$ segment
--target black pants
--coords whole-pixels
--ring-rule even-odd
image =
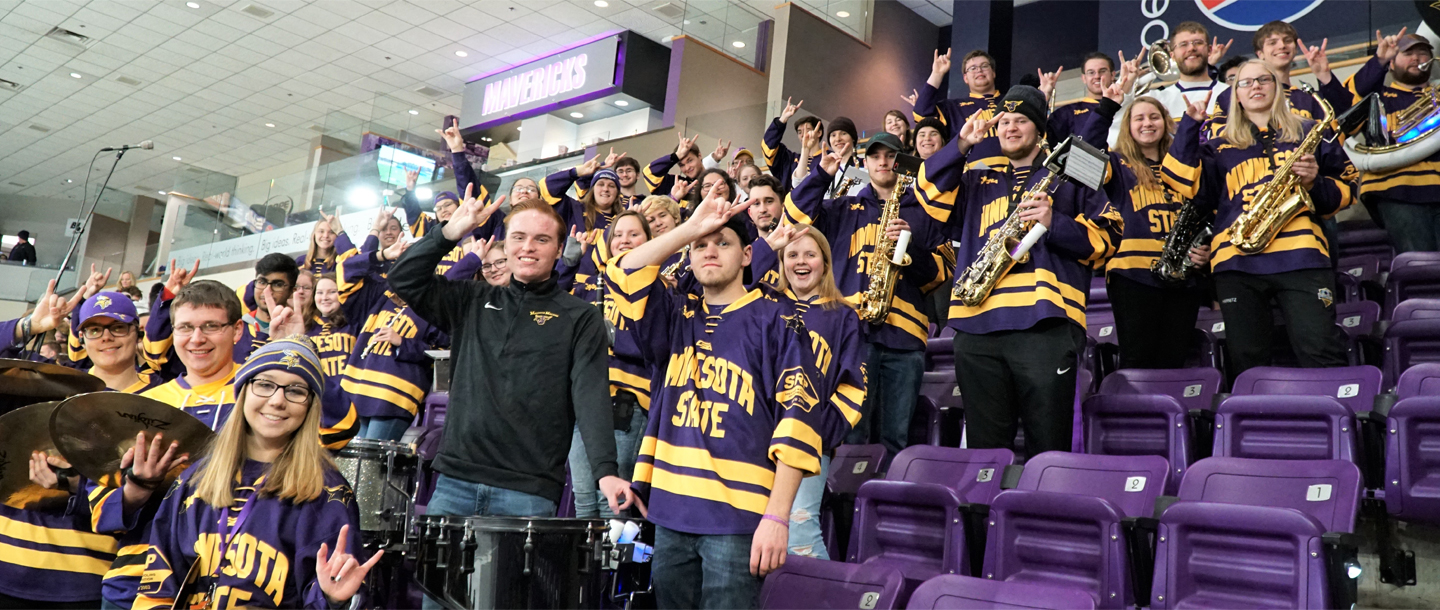
[[[1258,275],[1232,271],[1215,274],[1215,286],[1226,327],[1227,351],[1234,376],[1252,367],[1270,365],[1274,326],[1271,302],[1278,304],[1286,323],[1290,343],[1301,367],[1311,368],[1348,366],[1345,333],[1336,324],[1334,307],[1337,297],[1332,269],[1324,268],[1299,270],[1274,274]]]
[[[1155,287],[1111,273],[1107,279],[1107,291],[1113,310],[1120,353],[1119,368],[1183,368],[1192,347],[1196,321],[1201,300],[1201,291],[1183,285],[1172,287]]]
[[[1079,354],[1085,341],[1085,331],[1067,319],[1046,319],[1029,329],[981,334],[956,333],[953,340],[958,385],[963,397],[967,445],[970,449],[1013,448],[1018,426],[1024,425],[1027,457],[1054,450],[1069,451],[1072,445],[1075,389]]]
[[[11,610],[56,610],[79,609],[92,609],[100,607],[100,600],[95,600],[72,602],[57,602],[28,600],[9,596],[4,594],[0,594],[0,609]]]

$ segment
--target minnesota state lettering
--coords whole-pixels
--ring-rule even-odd
[[[815,357],[815,364],[816,370],[824,372],[829,370],[829,366],[833,353],[828,343],[821,335],[814,331],[808,331],[812,342],[811,350]]]
[[[347,359],[353,351],[355,337],[347,333],[333,333],[310,337],[315,346],[318,354],[337,354],[333,356],[323,357],[321,362],[324,373],[328,376],[333,375],[340,375]]]
[[[416,336],[418,329],[414,322],[409,317],[388,309],[371,315],[361,333],[374,333],[380,329],[389,327],[403,337],[408,339]],[[379,341],[371,349],[371,353],[377,355],[392,355],[395,346],[386,341]]]
[[[857,273],[864,275],[869,273],[868,269],[870,260],[874,253],[874,247],[878,240],[879,232],[879,224],[873,223],[855,230],[851,235],[850,251],[857,261]]]
[[[234,578],[252,581],[261,594],[269,596],[277,607],[281,606],[284,595],[284,588],[289,575],[289,559],[275,548],[247,533],[238,534],[223,556],[225,560],[221,567],[221,536],[217,533],[204,533],[196,540],[195,549],[200,569],[205,574],[213,574],[218,566],[221,573]],[[216,589],[212,608],[239,607],[254,596],[254,592],[236,588],[221,586]]]
[[[982,237],[986,236],[990,232],[991,227],[1001,222],[1008,216],[1009,210],[1010,202],[1008,197],[1000,197],[987,204],[983,207],[981,219],[978,225],[978,235]]]
[[[672,354],[666,369],[665,386],[690,388],[681,395],[671,420],[674,426],[700,428],[702,432],[717,438],[724,438],[721,416],[733,404],[745,410],[747,414],[753,414],[754,402],[753,377],[737,365],[719,357],[697,352],[688,346],[681,354]],[[727,399],[729,404],[719,400],[706,400],[706,398]]]

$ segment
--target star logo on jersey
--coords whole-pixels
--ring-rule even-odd
[[[344,505],[348,505],[351,494],[350,489],[345,485],[338,485],[333,487],[329,486],[325,487],[327,498],[326,502],[334,501]]]
[[[1021,103],[1021,100],[1010,100],[1004,102],[1004,108],[1006,112],[1015,112]]]
[[[777,399],[787,410],[797,407],[808,413],[819,401],[817,394],[808,376],[802,367],[797,366],[784,370],[780,377]]]
[[[96,304],[102,309],[107,309],[112,305],[112,301],[109,297],[104,295],[96,296]]]
[[[1273,21],[1293,22],[1308,13],[1321,4],[1323,0],[1196,0],[1197,6],[1211,21],[1231,29],[1245,31],[1256,31],[1266,23]]]
[[[550,320],[558,317],[558,314],[546,311],[531,311],[530,313],[537,325],[542,326],[546,324]]]
[[[283,351],[283,356],[279,362],[283,366],[288,368],[298,366],[300,362],[300,355],[294,350],[287,350],[289,349]]]

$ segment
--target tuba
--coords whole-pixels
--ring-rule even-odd
[[[1349,137],[1345,142],[1345,151],[1357,170],[1367,173],[1385,173],[1420,162],[1440,150],[1440,137],[1434,137],[1440,130],[1440,92],[1433,84],[1421,91],[1419,99],[1392,117],[1387,116],[1377,94],[1373,93],[1340,117],[1339,122]],[[1421,64],[1420,69],[1428,73],[1432,60]]]
[[[1169,40],[1162,39],[1151,44],[1146,50],[1146,62],[1141,68],[1141,72],[1132,86],[1131,95],[1136,96],[1144,94],[1156,86],[1162,78],[1170,78],[1179,75],[1178,65],[1172,58]]]
[[[1276,170],[1271,181],[1263,185],[1260,191],[1254,195],[1249,208],[1241,213],[1230,226],[1230,240],[1243,255],[1255,254],[1263,251],[1286,225],[1303,211],[1314,211],[1314,206],[1309,194],[1300,184],[1292,169],[1295,160],[1316,151],[1327,127],[1336,127],[1335,131],[1339,133],[1333,109],[1309,84],[1301,84],[1300,88],[1315,98],[1322,108],[1323,116],[1311,129],[1289,156],[1284,165]]]
[[[896,159],[897,180],[890,195],[882,204],[879,226],[879,234],[869,265],[870,281],[866,290],[861,295],[856,308],[860,318],[869,323],[883,323],[887,317],[901,267],[911,265],[911,257],[904,252],[908,242],[908,232],[903,233],[897,241],[886,237],[885,227],[893,220],[899,217],[901,197],[910,189],[915,179],[913,173],[905,173]]]

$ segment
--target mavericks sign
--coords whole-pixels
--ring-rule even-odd
[[[592,38],[552,54],[471,79],[466,85],[462,102],[461,121],[465,129],[483,129],[492,125],[546,113],[562,106],[578,103],[613,93],[619,89],[618,77],[621,73],[617,66],[621,58],[622,33],[611,33]]]

